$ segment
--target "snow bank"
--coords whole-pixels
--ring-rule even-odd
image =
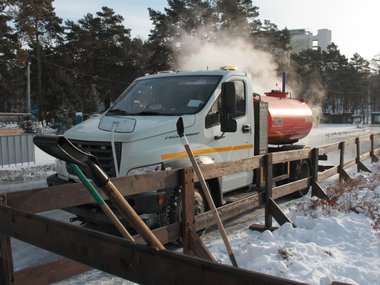
[[[329,191],[336,191],[331,203],[327,203],[317,198],[308,196],[300,199],[284,211],[295,225],[286,223],[274,232],[264,231],[263,233],[249,230],[247,224],[244,229],[230,236],[232,247],[240,267],[251,270],[311,284],[322,285],[329,285],[333,281],[345,282],[351,284],[380,284],[380,230],[379,226],[380,208],[380,184],[379,165],[373,165],[371,174],[362,172],[356,175],[353,182],[339,186],[334,183]],[[215,240],[207,244],[211,251],[220,262],[230,264],[229,258],[221,240]]]

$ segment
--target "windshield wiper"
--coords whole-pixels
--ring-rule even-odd
[[[157,116],[178,116],[181,114],[175,113],[167,113],[155,111],[148,111],[146,110],[144,111],[132,114],[130,115],[139,115],[144,116],[148,115]]]
[[[113,114],[124,115],[128,115],[128,112],[124,111],[126,110],[118,109],[112,109],[108,111],[107,114]]]

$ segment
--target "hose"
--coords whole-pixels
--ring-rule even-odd
[[[119,176],[119,168],[117,160],[116,151],[114,136],[114,133],[116,128],[119,123],[118,121],[114,121],[112,126],[111,137],[111,145],[113,157],[115,169],[116,178],[117,177]]]

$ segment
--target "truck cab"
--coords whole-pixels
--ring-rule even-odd
[[[131,175],[190,167],[190,162],[176,130],[176,123],[179,117],[183,118],[185,134],[199,163],[204,164],[243,159],[254,155],[255,130],[254,125],[254,102],[250,74],[227,67],[220,70],[189,72],[167,72],[139,77],[127,88],[104,114],[90,119],[68,130],[64,136],[79,148],[96,156],[102,167],[111,177]],[[222,205],[224,193],[253,184],[254,175],[252,170],[247,172],[224,176],[209,182],[216,206]],[[138,213],[156,213],[166,208],[175,189],[157,189],[158,191],[128,197]],[[56,174],[48,178],[48,185],[55,185],[71,181],[79,181],[65,161],[58,161]]]

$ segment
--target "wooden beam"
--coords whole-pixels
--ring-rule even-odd
[[[18,285],[41,284],[49,284],[66,279],[70,277],[87,271],[93,269],[88,266],[74,261],[66,258],[60,258],[62,259],[52,261],[47,263],[34,266],[24,269],[15,272],[15,284]]]
[[[312,190],[312,196],[315,196],[321,199],[329,200],[330,199],[327,194],[318,182],[315,182],[315,183]]]
[[[364,164],[360,161],[358,161],[358,170],[361,171],[359,170],[366,172],[371,173],[371,170]]]
[[[339,167],[337,166],[333,166],[335,167],[332,167],[318,174],[318,181],[322,181],[326,179],[339,173],[339,169],[338,169]]]
[[[272,154],[267,154],[265,157],[265,227],[268,229],[272,227],[272,218],[270,204],[270,200],[272,199],[273,169],[272,158]]]
[[[352,180],[352,178],[345,169],[341,169],[340,174],[341,180],[348,181]]]
[[[13,261],[11,249],[11,244],[10,237],[7,235],[0,232],[0,284],[7,285],[11,285],[15,284],[14,281],[14,274]]]
[[[339,146],[340,142],[335,142],[337,143],[334,143],[322,146],[319,147],[319,154],[322,155],[326,154],[330,152],[337,151],[339,150]]]
[[[278,223],[280,225],[282,225],[287,222],[292,223],[291,221],[286,215],[280,208],[276,202],[271,198],[269,201],[269,203],[270,211],[273,217]]]
[[[11,245],[11,240],[9,235],[5,234],[0,231],[0,284],[7,285],[13,285],[14,283],[14,274],[13,261]],[[0,198],[0,206],[3,205],[7,205],[7,201],[5,195],[1,195]]]
[[[305,178],[276,187],[272,189],[273,194],[272,195],[273,199],[277,199],[296,192],[307,188],[311,186],[311,178],[309,177],[310,178]]]
[[[264,155],[259,155],[257,156],[251,157],[240,160],[231,161],[227,161],[222,163],[218,163],[206,165],[201,165],[200,167],[204,177],[206,180],[209,179],[232,174],[239,173],[244,171],[248,171],[259,168],[263,166],[263,159]],[[196,176],[194,181],[198,181]]]
[[[85,264],[105,272],[142,284],[190,284],[208,284],[212,285],[229,284],[305,284],[302,283],[224,265],[164,250],[160,251],[141,245],[134,244],[122,238],[112,236],[58,221],[51,220],[43,216],[27,213],[4,206],[0,206],[0,232],[16,237],[23,241]]]
[[[282,163],[290,161],[294,161],[299,160],[311,158],[311,149],[309,148],[304,148],[304,149],[275,152],[272,153],[272,163],[275,164]]]
[[[344,165],[345,151],[345,143],[344,141],[339,143],[340,155],[340,162],[338,168],[339,176],[339,180],[341,183],[344,179],[346,173],[344,169]]]
[[[374,140],[374,136],[372,133],[370,136],[370,141],[371,147],[370,151],[371,161],[373,163],[375,163],[379,161],[378,157],[375,155]]]
[[[196,232],[192,230],[188,230],[186,233],[188,242],[188,249],[186,253],[187,254],[195,256],[199,258],[202,258],[209,261],[216,262],[215,258],[213,256],[206,246],[205,246],[203,242]]]

